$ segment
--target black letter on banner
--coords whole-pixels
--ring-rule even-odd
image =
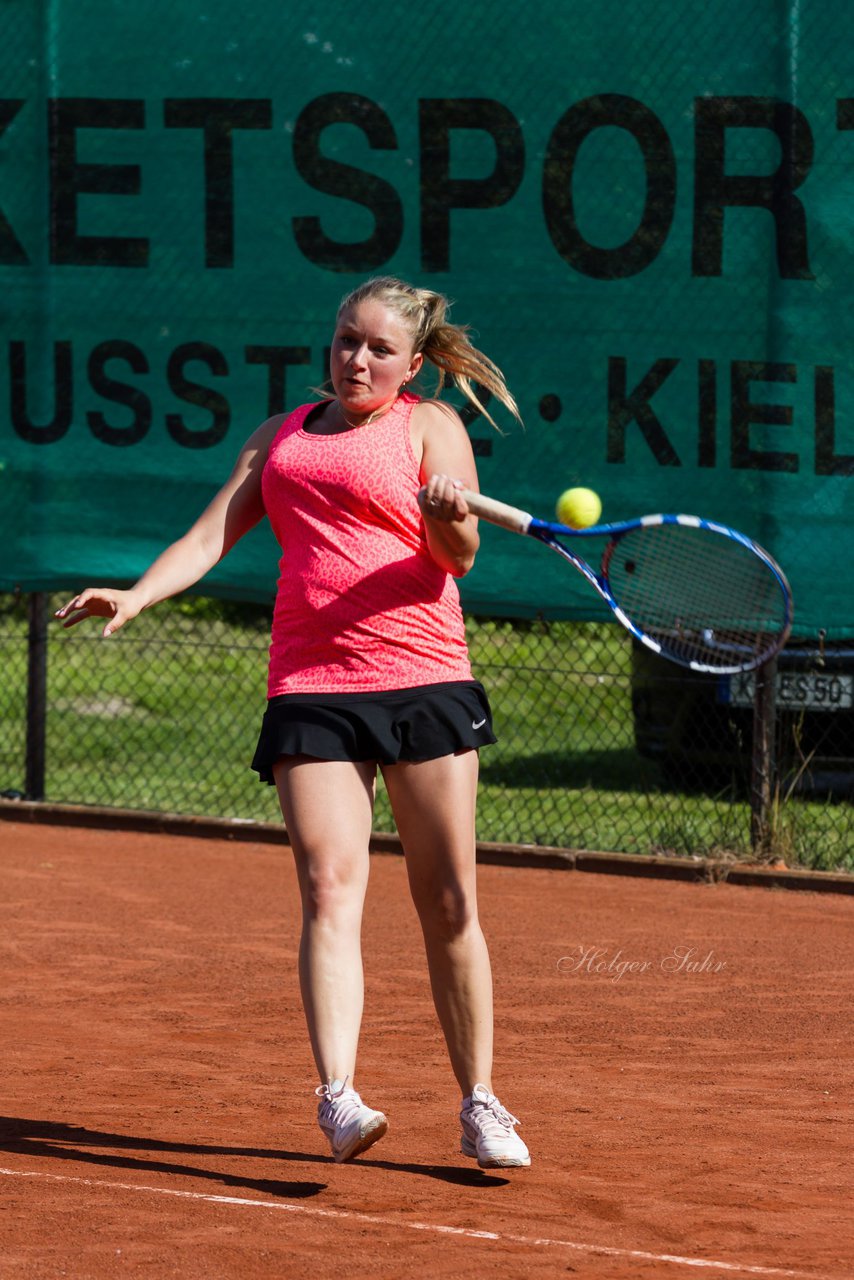
[[[750,446],[750,428],[752,424],[791,426],[793,419],[792,405],[751,403],[749,391],[751,382],[780,382],[793,383],[797,381],[797,367],[792,364],[745,361],[733,361],[731,368],[731,464],[733,468],[793,473],[799,470],[798,454],[753,450]]]
[[[206,430],[200,431],[187,426],[179,414],[167,414],[165,420],[170,435],[182,448],[197,449],[213,447],[225,438],[230,422],[230,406],[224,396],[211,389],[187,380],[184,375],[184,365],[196,360],[207,365],[217,377],[229,374],[225,356],[216,348],[204,342],[191,342],[176,348],[171,354],[167,368],[169,386],[176,396],[188,403],[199,406],[211,414],[214,423]]]
[[[296,121],[293,146],[295,166],[301,177],[317,191],[364,206],[373,214],[376,224],[374,232],[365,240],[342,244],[326,236],[317,217],[301,216],[293,219],[295,240],[304,256],[320,267],[337,272],[354,272],[374,269],[394,255],[401,241],[404,223],[402,203],[395,189],[382,178],[320,154],[321,135],[328,126],[347,123],[362,130],[373,150],[395,150],[397,141],[391,120],[375,102],[356,94],[333,93],[322,96],[307,104]]]
[[[145,103],[139,100],[57,98],[49,101],[50,209],[50,262],[62,265],[144,267],[148,262],[148,239],[79,235],[77,230],[78,212],[77,204],[79,194],[137,195],[141,188],[140,168],[135,165],[77,163],[76,134],[78,129],[143,129],[145,121]]]
[[[450,211],[454,208],[482,209],[495,208],[507,203],[518,189],[524,173],[525,155],[524,138],[518,121],[506,106],[496,100],[474,98],[470,99],[425,99],[420,104],[421,195],[421,265],[425,271],[442,272],[450,270]],[[482,178],[451,178],[450,173],[450,132],[455,129],[486,132],[495,144],[495,164],[491,174]]]
[[[124,360],[135,373],[149,373],[149,365],[144,353],[132,343],[117,339],[101,343],[91,351],[88,362],[88,375],[91,386],[103,398],[133,409],[133,420],[126,428],[109,425],[101,411],[87,412],[87,421],[94,436],[103,443],[115,446],[133,445],[145,437],[150,427],[152,418],[152,407],[149,397],[140,389],[107,377],[105,366],[109,360]]]
[[[0,264],[7,265],[27,265],[29,260],[22,246],[15,235],[8,221],[0,210]],[[0,137],[4,132],[23,106],[24,100],[0,99]]]
[[[626,358],[613,356],[609,359],[608,382],[608,403],[609,409],[607,451],[607,462],[622,463],[626,462],[625,443],[626,428],[632,421],[636,421],[658,464],[664,466],[682,466],[681,462],[648,400],[652,397],[680,363],[678,359],[659,359],[631,392],[627,393]]]
[[[854,455],[835,454],[835,426],[836,422],[834,368],[827,366],[818,366],[815,370],[815,472],[820,475],[854,475]]]
[[[590,277],[604,280],[624,278],[641,272],[657,257],[668,235],[674,217],[676,194],[676,161],[670,140],[658,117],[641,102],[625,96],[605,94],[581,101],[568,110],[557,123],[549,140],[543,171],[543,209],[549,235],[559,254],[575,270]],[[633,135],[642,152],[646,175],[646,198],[640,224],[630,239],[620,246],[608,249],[594,246],[584,239],[578,227],[573,197],[573,174],[580,146],[592,132],[603,127],[621,128]]]
[[[10,389],[12,427],[17,435],[27,442],[35,444],[49,444],[61,439],[68,431],[73,415],[73,389],[72,346],[70,341],[54,342],[54,415],[51,421],[43,425],[35,425],[29,417],[27,402],[27,358],[26,343],[14,341],[9,344]]]
[[[311,359],[311,349],[307,347],[250,345],[245,348],[245,356],[247,364],[253,365],[264,364],[269,369],[267,415],[272,416],[286,411],[286,376],[288,367],[296,365],[308,365]]]
[[[806,217],[802,203],[793,193],[806,177],[813,161],[813,138],[807,119],[795,106],[772,98],[727,97],[697,99],[695,113],[695,190],[693,272],[696,276],[720,276],[722,272],[724,210],[728,207],[756,207],[768,210],[775,220],[777,267],[782,278],[813,279],[809,263]],[[726,130],[735,128],[762,128],[774,132],[779,140],[782,156],[778,168],[769,175],[739,176],[725,174]]]
[[[716,361],[709,359],[699,359],[698,364],[698,466],[703,467],[714,467],[716,463],[717,389],[717,380]]]
[[[167,128],[203,129],[204,133],[205,221],[205,266],[210,267],[232,267],[234,263],[234,193],[232,132],[237,129],[263,130],[272,128],[272,105],[269,99],[248,100],[232,99],[167,99],[164,103],[164,123]]]

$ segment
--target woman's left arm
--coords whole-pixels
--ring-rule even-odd
[[[463,577],[472,567],[480,543],[476,517],[471,514],[460,492],[462,488],[478,491],[476,467],[471,442],[460,417],[449,405],[429,400],[418,405],[413,415],[421,450],[420,473],[422,487],[417,498],[424,520],[427,542],[431,555],[442,568],[456,577]]]

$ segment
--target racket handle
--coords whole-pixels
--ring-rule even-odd
[[[526,534],[533,519],[531,514],[505,503],[481,494],[462,489],[461,494],[473,514],[492,523],[521,534]]]

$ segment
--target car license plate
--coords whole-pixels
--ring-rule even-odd
[[[777,672],[776,699],[778,708],[797,710],[823,710],[832,711],[851,708],[854,703],[854,676],[847,674],[832,674],[817,672]],[[744,707],[753,705],[756,685],[755,673],[750,672],[730,677],[728,689],[722,691],[722,700],[734,706]]]

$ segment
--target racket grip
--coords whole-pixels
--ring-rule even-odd
[[[462,489],[461,494],[473,514],[492,523],[521,534],[526,534],[533,519],[531,514],[505,503],[478,493]]]

